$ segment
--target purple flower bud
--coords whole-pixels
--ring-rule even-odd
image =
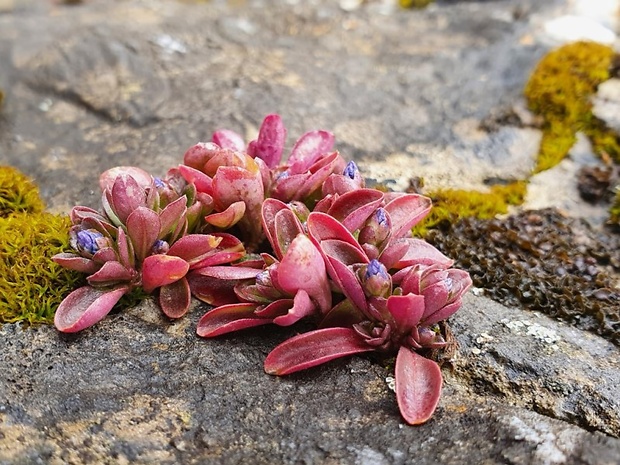
[[[107,242],[102,234],[95,230],[79,230],[76,235],[76,249],[81,252],[83,251],[89,254],[93,255]]]
[[[361,267],[358,272],[358,276],[366,295],[376,297],[389,295],[392,285],[391,278],[386,268],[380,261],[373,259],[368,264]]]
[[[159,188],[164,188],[165,186],[164,182],[160,179],[162,178],[154,177],[154,184],[156,188],[161,189]]]
[[[359,236],[359,242],[363,244],[371,244],[380,248],[381,244],[389,237],[391,230],[391,220],[388,214],[384,208],[378,207],[368,220],[365,226],[361,230]]]
[[[169,243],[165,241],[161,240],[157,240],[153,246],[152,249],[152,253],[155,254],[165,254],[169,251],[170,247]]]
[[[343,175],[348,177],[353,180],[355,180],[358,176],[359,178],[359,170],[355,162],[353,161],[349,161],[343,171]]]

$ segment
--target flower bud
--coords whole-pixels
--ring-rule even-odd
[[[170,245],[165,241],[161,240],[157,240],[153,246],[152,249],[152,253],[155,254],[165,254],[169,251],[170,247]]]
[[[110,241],[101,233],[93,229],[89,229],[87,230],[79,230],[76,232],[72,232],[70,241],[73,248],[82,254],[91,257],[102,248],[110,246]]]
[[[359,238],[359,242],[363,244],[371,244],[380,248],[380,245],[389,237],[391,230],[391,220],[389,215],[384,208],[378,207],[368,220],[365,225],[360,231]]]
[[[387,270],[383,264],[374,258],[368,265],[361,266],[358,271],[358,278],[366,295],[369,297],[385,297],[390,294],[392,285],[391,278]]]

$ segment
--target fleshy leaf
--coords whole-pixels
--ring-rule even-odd
[[[181,277],[181,279],[173,283],[161,287],[159,297],[159,303],[162,310],[169,318],[175,319],[184,316],[188,311],[191,301],[191,294],[189,285],[187,279]]]
[[[107,170],[100,175],[99,180],[99,184],[102,192],[107,189],[112,190],[112,187],[116,179],[121,175],[127,175],[133,178],[142,189],[145,189],[151,186],[153,181],[151,175],[141,168],[130,166],[118,166]]]
[[[129,287],[122,287],[111,290],[106,290],[96,289],[89,286],[85,286],[75,290],[66,297],[61,303],[56,312],[54,320],[55,327],[61,332],[70,333],[77,332],[93,325],[101,320],[111,311],[114,306],[123,295],[128,292]]]
[[[281,289],[290,294],[295,294],[299,291],[305,291],[316,302],[323,313],[327,312],[331,307],[331,293],[326,271],[324,259],[309,238],[300,233],[292,242],[278,267],[278,284]]]
[[[214,235],[196,234],[191,234],[183,237],[173,244],[167,254],[179,257],[188,262],[190,266],[199,262],[215,250],[217,246],[221,243],[223,239]]]
[[[160,226],[160,231],[157,239],[163,239],[170,234],[175,232],[179,223],[185,219],[187,208],[187,196],[182,196],[167,205],[164,209],[159,212]]]
[[[271,351],[265,360],[264,368],[267,373],[275,375],[286,375],[322,364],[335,359],[358,353],[373,351],[374,349],[366,344],[362,338],[352,328],[326,328],[304,333],[287,340],[279,345]]]
[[[223,212],[213,213],[205,217],[205,221],[210,224],[219,228],[227,229],[233,226],[243,218],[246,210],[246,204],[242,201],[231,203]]]
[[[114,284],[119,282],[128,281],[133,278],[134,274],[117,261],[108,261],[95,273],[86,278],[91,285],[104,284]]]
[[[432,245],[421,239],[411,238],[403,238],[398,241],[405,241],[410,245],[405,255],[392,267],[400,269],[409,266],[420,264],[429,266],[436,265],[440,265],[446,268],[452,265],[454,261],[444,255],[436,248]]]
[[[112,208],[122,223],[126,222],[130,214],[140,206],[146,207],[146,193],[144,188],[140,186],[134,178],[128,174],[124,173],[117,177],[112,187],[110,201]]]
[[[395,322],[397,331],[402,334],[408,334],[419,323],[425,308],[424,304],[425,300],[423,296],[412,294],[404,295],[393,295],[387,298],[387,307]]]
[[[212,136],[212,141],[218,145],[223,148],[234,150],[242,153],[245,149],[245,143],[242,137],[237,133],[231,130],[225,129],[215,131]]]
[[[304,290],[300,290],[295,295],[292,308],[285,315],[279,316],[273,319],[273,323],[282,326],[290,326],[305,317],[311,315],[315,312],[316,307],[308,295]]]
[[[370,216],[379,206],[383,199],[383,193],[374,189],[357,189],[344,194],[334,201],[328,212],[330,216],[332,216],[343,223],[343,224],[349,231],[353,232],[358,229],[360,229]]]
[[[243,329],[254,327],[271,323],[271,319],[257,317],[255,313],[258,304],[248,303],[239,303],[237,304],[223,305],[208,312],[199,320],[197,327],[197,334],[202,337],[213,337]]]
[[[306,171],[323,155],[328,153],[332,150],[334,143],[334,135],[328,131],[310,131],[300,137],[293,148],[287,162],[291,174],[299,174]]]
[[[186,181],[195,185],[197,191],[209,194],[212,194],[212,179],[207,175],[201,171],[197,169],[190,166],[182,165],[178,165],[179,172]]]
[[[127,230],[135,251],[136,256],[140,262],[149,255],[153,246],[158,238],[161,226],[159,215],[152,210],[145,207],[140,206],[133,211],[127,218]]]
[[[430,198],[417,194],[407,194],[396,198],[388,203],[384,208],[389,213],[392,223],[392,238],[399,238],[404,236],[410,232],[411,228],[424,218],[430,211],[432,206],[432,202]]]
[[[60,265],[65,268],[84,273],[90,274],[94,273],[99,269],[99,265],[90,259],[75,254],[69,253],[61,253],[52,257],[52,260]]]
[[[397,401],[401,414],[407,423],[411,425],[416,425],[424,423],[432,416],[440,399],[442,384],[442,377],[440,367],[433,361],[425,358],[406,347],[401,347],[396,358],[395,373],[395,386]]]
[[[189,264],[181,258],[176,256],[159,254],[149,256],[144,260],[142,268],[142,286],[145,292],[150,293],[156,288],[170,284],[184,277],[187,273],[189,269]]]
[[[248,147],[248,155],[262,159],[269,168],[273,168],[280,162],[287,132],[280,116],[276,114],[270,114],[264,118],[258,136],[257,140],[252,142],[250,147]]]

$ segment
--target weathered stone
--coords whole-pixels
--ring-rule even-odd
[[[386,463],[453,464],[467,463],[612,464],[620,457],[620,441],[590,430],[618,435],[619,348],[597,338],[583,334],[550,319],[503,307],[485,298],[470,296],[452,323],[460,347],[454,361],[454,371],[444,370],[446,381],[439,409],[431,422],[418,428],[404,425],[385,379],[392,373],[371,359],[360,357],[338,361],[298,375],[281,378],[266,375],[261,368],[266,352],[294,330],[256,330],[214,340],[200,340],[194,333],[196,321],[204,307],[196,308],[189,318],[173,324],[165,322],[152,302],[111,318],[76,336],[62,335],[48,327],[25,331],[17,325],[5,325],[0,332],[0,463],[324,463]]]
[[[334,129],[339,151],[371,172],[367,174],[401,189],[412,175],[428,178],[427,187],[483,187],[484,178],[515,179],[530,170],[539,136],[524,108],[515,111],[518,120],[487,120],[519,104],[527,75],[548,47],[539,41],[542,24],[553,16],[570,13],[568,1],[439,2],[422,11],[403,11],[380,0],[360,2],[352,9],[339,2],[200,2],[91,0],[69,7],[56,2],[0,2],[0,85],[6,93],[0,120],[0,162],[15,166],[36,179],[51,210],[66,212],[75,204],[98,206],[97,177],[110,166],[135,164],[158,175],[179,162],[185,149],[223,126],[253,137],[265,113],[281,112],[289,129],[289,144],[306,129]],[[47,327],[24,330],[17,324],[0,328],[0,463],[263,463],[458,464],[462,463],[615,464],[620,460],[618,348],[599,338],[520,309],[509,309],[472,295],[451,323],[460,348],[450,370],[446,365],[444,394],[434,419],[420,427],[405,427],[385,379],[392,373],[371,357],[355,357],[283,379],[265,375],[261,364],[269,350],[297,329],[259,329],[215,340],[199,340],[193,332],[203,305],[177,324],[165,321],[150,302],[104,321],[80,335],[66,337]],[[562,184],[575,172],[571,166]]]

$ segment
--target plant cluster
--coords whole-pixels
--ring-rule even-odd
[[[81,274],[64,269],[55,263],[50,263],[51,256],[64,250],[69,246],[66,232],[71,222],[66,216],[59,216],[44,212],[44,206],[36,186],[30,179],[14,168],[0,165],[0,277],[0,323],[19,321],[26,321],[31,324],[40,323],[51,323],[58,305],[82,280]]]
[[[387,192],[366,188],[357,166],[333,150],[334,136],[326,131],[309,131],[296,142],[285,164],[281,160],[287,132],[279,115],[268,115],[263,122],[257,139],[247,145],[239,135],[229,130],[216,131],[211,142],[196,144],[185,153],[182,165],[171,169],[164,178],[157,178],[136,167],[116,167],[101,174],[102,211],[79,206],[71,211],[70,241],[74,251],[57,254],[53,260],[65,267],[88,274],[87,284],[71,293],[58,308],[54,325],[63,332],[77,332],[102,320],[122,297],[136,289],[156,294],[161,309],[169,318],[179,318],[189,310],[191,294],[214,307],[199,320],[197,334],[206,338],[260,325],[290,326],[303,318],[312,318],[319,328],[292,338],[277,346],[265,359],[265,371],[282,376],[344,356],[366,352],[396,353],[396,397],[403,417],[410,425],[424,422],[431,416],[439,400],[442,380],[438,363],[423,356],[448,344],[439,324],[460,308],[462,296],[472,283],[468,273],[451,267],[453,262],[425,241],[412,237],[411,230],[431,209],[431,199],[418,194]]]

